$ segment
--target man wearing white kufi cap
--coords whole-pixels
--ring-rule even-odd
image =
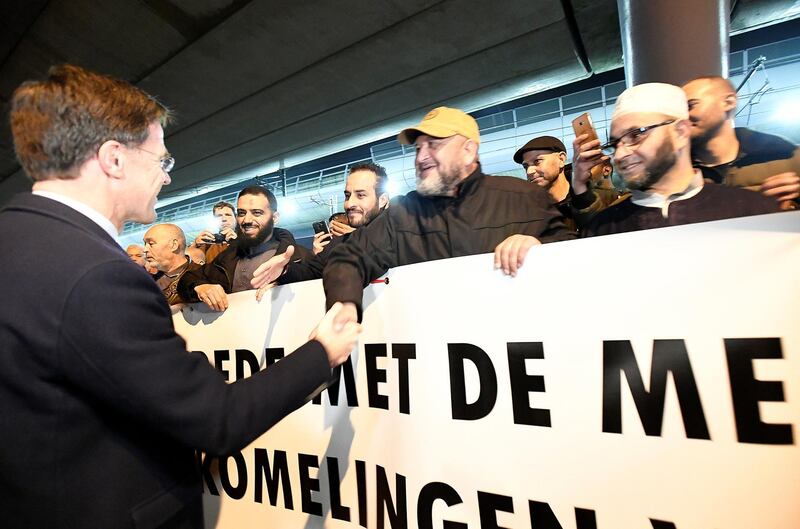
[[[766,213],[777,211],[775,202],[750,191],[704,183],[701,170],[693,168],[690,155],[691,128],[686,97],[682,89],[676,86],[660,83],[647,83],[627,89],[618,98],[611,122],[610,141],[599,148],[603,154],[610,156],[618,174],[631,192],[629,198],[610,207],[598,215],[585,231],[587,236],[617,233]],[[587,152],[587,156],[596,158],[598,153]]]

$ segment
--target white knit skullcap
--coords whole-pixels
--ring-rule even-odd
[[[611,120],[613,121],[621,116],[633,113],[656,113],[679,119],[689,119],[687,98],[684,92],[680,87],[663,83],[646,83],[631,87],[622,92],[618,98]]]

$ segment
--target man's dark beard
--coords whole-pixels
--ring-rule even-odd
[[[249,236],[242,231],[241,227],[237,224],[236,230],[237,236],[237,247],[242,250],[246,250],[258,246],[272,236],[274,227],[274,219],[270,219],[268,223],[262,226],[255,236]]]
[[[354,228],[359,228],[368,224],[381,212],[381,208],[377,206],[371,210],[363,210],[361,221],[356,224],[353,223],[353,221],[350,221],[350,226]]]
[[[623,178],[628,189],[644,191],[652,188],[663,176],[668,171],[675,165],[677,158],[671,138],[667,137],[664,142],[660,145],[652,159],[644,165],[645,174],[635,180],[628,180]]]

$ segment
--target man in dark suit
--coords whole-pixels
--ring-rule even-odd
[[[184,341],[175,333],[166,300],[153,280],[125,254],[115,238],[126,220],[148,223],[155,219],[154,203],[161,186],[170,182],[169,172],[174,163],[163,143],[163,127],[169,119],[166,108],[134,86],[72,66],[53,68],[45,81],[26,83],[15,92],[11,102],[11,123],[17,155],[27,174],[34,180],[33,193],[18,195],[0,211],[0,243],[15,250],[0,255],[0,268],[9,280],[0,321],[0,510],[3,527],[24,528],[97,527],[202,528],[201,482],[194,449],[214,454],[235,453],[300,405],[330,377],[332,367],[344,362],[355,343],[358,326],[333,327],[335,310],[322,320],[312,340],[270,368],[231,385],[200,355],[186,353]],[[26,237],[16,236],[18,226],[26,226]],[[54,253],[62,257],[56,262],[48,257]]]

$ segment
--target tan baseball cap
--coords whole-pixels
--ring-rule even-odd
[[[418,126],[405,129],[398,135],[398,140],[401,144],[412,145],[420,134],[424,134],[438,138],[443,138],[455,135],[460,135],[472,140],[479,144],[480,140],[479,129],[476,120],[461,110],[447,107],[437,107],[426,114]]]

